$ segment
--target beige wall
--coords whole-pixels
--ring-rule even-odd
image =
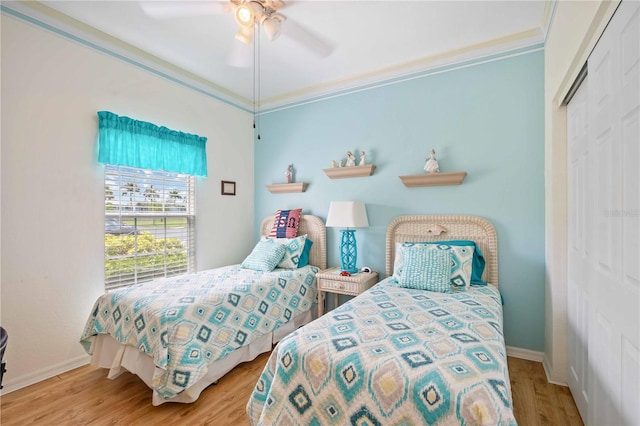
[[[86,362],[87,358],[78,340],[95,299],[104,289],[104,235],[103,167],[96,162],[97,111],[105,110],[208,137],[207,148],[210,177],[197,179],[197,264],[200,269],[240,262],[253,246],[253,134],[251,115],[231,106],[58,35],[3,14],[1,18],[2,54],[1,172],[2,194],[1,247],[1,323],[10,333],[6,355],[8,370],[4,382],[6,392],[46,378]],[[237,181],[237,197],[220,196],[220,179]]]
[[[546,266],[547,270],[545,296],[546,303],[545,322],[545,355],[544,364],[549,380],[556,383],[567,384],[567,298],[567,172],[566,109],[561,104],[615,9],[619,2],[585,1],[570,1],[562,0],[557,3],[545,46],[545,212]]]

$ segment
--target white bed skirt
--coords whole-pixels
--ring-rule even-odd
[[[295,317],[272,332],[258,338],[248,345],[237,349],[221,359],[208,365],[208,373],[199,381],[175,397],[167,400],[162,398],[154,389],[153,393],[152,404],[156,406],[168,402],[190,403],[195,401],[206,387],[215,382],[240,363],[253,360],[259,355],[272,350],[273,345],[289,334],[317,317],[317,309],[312,309]],[[90,364],[109,369],[108,379],[114,379],[125,371],[138,375],[151,389],[153,373],[156,368],[152,356],[140,352],[136,347],[121,344],[108,334],[98,334]]]

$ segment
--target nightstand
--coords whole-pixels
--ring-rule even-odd
[[[368,289],[378,282],[378,272],[374,271],[367,273],[362,272],[348,276],[340,276],[341,267],[334,267],[329,269],[321,271],[316,274],[318,290],[318,316],[322,316],[324,312],[323,296],[323,292],[329,292],[334,293],[334,306],[338,307],[338,298],[339,294],[356,296]]]

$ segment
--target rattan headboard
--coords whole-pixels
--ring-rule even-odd
[[[323,220],[316,216],[310,215],[301,215],[298,230],[298,235],[302,235],[307,234],[309,239],[313,242],[309,257],[309,263],[322,269],[326,269],[327,265],[326,252],[326,228]],[[264,218],[261,224],[260,231],[260,236],[268,235],[273,226],[275,219],[275,215]]]
[[[386,276],[392,275],[395,255],[395,243],[426,241],[461,240],[472,240],[479,246],[484,256],[486,264],[482,279],[498,287],[498,262],[497,235],[494,227],[489,221],[481,217],[475,216],[449,215],[409,215],[396,217],[388,226],[386,241]]]

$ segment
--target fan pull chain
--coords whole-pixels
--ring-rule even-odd
[[[254,132],[257,128],[257,140],[261,140],[260,131],[260,120],[258,115],[256,124],[256,116],[259,112],[259,108],[260,96],[260,35],[259,33],[260,29],[260,25],[255,25],[256,29],[254,32],[254,67],[253,96],[254,100],[253,107],[254,111],[253,112],[254,117],[253,124]]]

